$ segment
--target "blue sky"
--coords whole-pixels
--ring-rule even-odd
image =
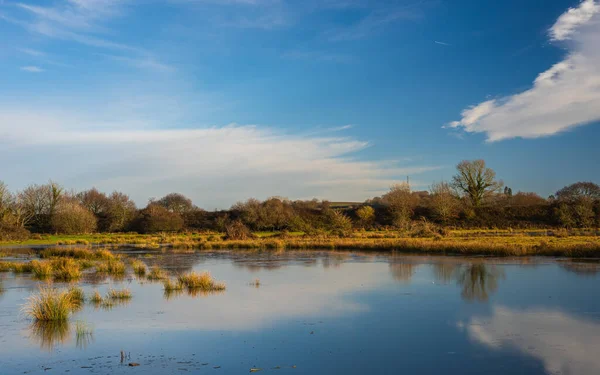
[[[410,175],[414,189],[427,189],[432,182],[451,178],[456,164],[463,159],[483,158],[514,191],[535,191],[545,196],[578,179],[599,182],[600,58],[600,3],[596,0],[503,1],[445,0],[368,1],[364,0],[134,0],[0,1],[0,157],[5,161],[0,176],[13,190],[51,178],[76,191],[94,186],[107,191],[117,189],[129,193],[139,204],[172,191],[183,192],[204,208],[224,207],[247,197],[285,196],[294,199],[315,197],[333,200],[360,200],[383,193],[391,184]]]

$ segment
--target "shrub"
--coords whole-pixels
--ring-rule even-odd
[[[20,226],[4,223],[0,221],[0,241],[23,241],[27,240],[30,236],[30,232],[26,229]]]
[[[77,203],[73,202],[63,202],[58,207],[56,211],[52,216],[51,221],[51,228],[58,233],[69,234],[91,233],[96,230],[97,224],[96,217],[84,207]]]
[[[151,203],[144,209],[140,213],[134,225],[140,233],[172,232],[176,232],[183,229],[184,222],[182,217],[179,213],[170,211],[164,207],[155,203]]]
[[[240,220],[237,220],[225,226],[226,234],[226,240],[245,240],[254,238],[254,236],[246,225]]]

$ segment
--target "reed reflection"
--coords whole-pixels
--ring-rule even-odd
[[[29,328],[31,340],[39,345],[42,350],[53,351],[56,346],[65,344],[70,338],[71,328],[68,321],[34,321]]]

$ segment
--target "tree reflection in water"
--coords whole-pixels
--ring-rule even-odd
[[[600,273],[600,263],[596,262],[586,262],[580,261],[576,263],[574,262],[564,262],[560,263],[560,266],[567,271],[575,273],[582,276],[594,276]]]
[[[481,262],[473,263],[463,266],[461,266],[457,274],[457,283],[462,286],[462,290],[461,295],[464,300],[484,302],[488,300],[489,296],[497,290],[499,279],[503,279],[505,275],[503,270],[493,265],[488,265]]]
[[[471,301],[485,302],[497,289],[499,280],[504,279],[505,275],[503,269],[493,264],[488,264],[484,262],[476,262],[462,263],[449,261],[437,263],[433,265],[433,273],[436,280],[441,283],[447,284],[455,281],[462,289],[461,295],[464,300]]]
[[[405,284],[409,284],[418,266],[418,265],[410,263],[394,262],[389,264],[390,271],[394,279],[398,282]]]

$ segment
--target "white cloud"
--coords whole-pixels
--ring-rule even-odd
[[[287,134],[265,126],[237,125],[164,130],[157,127],[150,120],[144,127],[136,117],[102,122],[88,120],[94,116],[3,108],[0,112],[0,157],[15,160],[27,159],[27,169],[6,170],[3,177],[10,185],[11,176],[27,183],[52,178],[78,190],[94,186],[107,191],[118,189],[131,194],[138,203],[143,203],[150,197],[158,197],[172,191],[178,191],[189,196],[198,204],[207,208],[226,207],[236,201],[252,197],[265,198],[272,195],[287,196],[291,198],[324,198],[347,201],[361,201],[373,195],[373,191],[385,190],[399,177],[418,174],[435,168],[426,166],[399,167],[385,162],[356,160],[352,155],[368,146],[367,142],[350,138]]]
[[[515,348],[526,354],[541,360],[549,374],[589,374],[600,373],[600,358],[597,354],[600,350],[600,324],[594,321],[570,315],[562,312],[539,309],[533,310],[515,310],[504,307],[495,307],[491,318],[483,317],[474,317],[465,325],[459,322],[459,327],[465,327],[470,338],[493,349],[499,350],[507,346]]]
[[[36,66],[24,66],[20,68],[21,70],[33,73],[39,73],[44,71],[45,70],[41,68]]]
[[[594,15],[600,12],[600,5],[594,0],[585,0],[576,8],[571,8],[560,17],[550,30],[550,33],[552,40],[563,40],[570,39],[572,35],[578,27],[587,23],[591,20]]]
[[[563,14],[549,32],[553,40],[561,40],[572,39],[568,44],[568,53],[564,60],[538,75],[531,89],[511,96],[486,101],[466,109],[462,113],[461,120],[452,122],[446,127],[459,128],[472,133],[486,133],[488,141],[497,141],[516,137],[533,138],[553,135],[580,125],[588,124],[600,120],[600,51],[598,47],[600,40],[600,5],[595,0],[586,0],[577,8],[570,9]]]

